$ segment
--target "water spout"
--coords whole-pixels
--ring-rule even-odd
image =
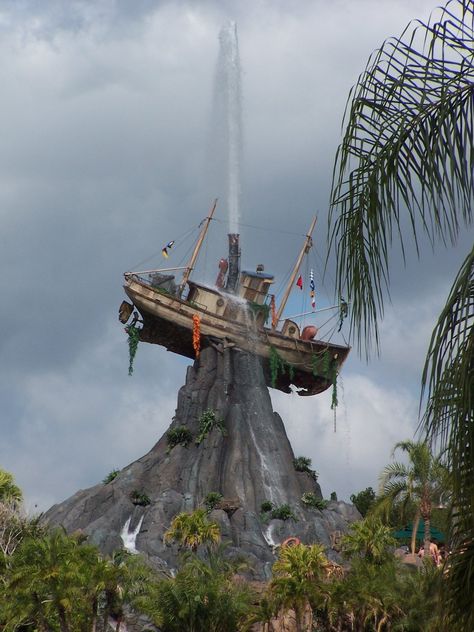
[[[226,193],[229,216],[230,233],[237,233],[240,218],[241,175],[242,133],[241,71],[236,23],[231,21],[224,25],[219,34],[220,46],[216,82],[216,114],[217,132],[220,137],[220,154],[226,170],[227,189]]]

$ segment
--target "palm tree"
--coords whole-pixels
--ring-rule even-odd
[[[428,559],[431,539],[430,533],[433,504],[440,501],[441,497],[447,499],[449,492],[449,472],[438,457],[434,457],[429,446],[426,442],[403,441],[396,444],[392,452],[392,458],[397,450],[402,450],[408,454],[409,463],[394,462],[385,467],[381,476],[381,483],[382,493],[378,498],[374,511],[388,510],[394,505],[399,503],[405,506],[410,503],[415,506],[415,513],[411,545],[412,554],[415,552],[416,538],[420,517],[424,520],[424,543],[425,553]]]
[[[432,246],[455,245],[460,232],[472,225],[474,193],[474,137],[472,133],[474,113],[474,83],[472,79],[474,60],[474,4],[468,0],[452,0],[428,23],[416,22],[408,26],[400,37],[387,40],[371,58],[352,91],[346,108],[344,137],[336,155],[329,222],[330,243],[336,254],[338,291],[352,303],[351,332],[368,354],[379,341],[377,322],[383,314],[385,297],[389,284],[389,251],[394,238],[400,241],[404,255],[407,230],[413,235],[416,251],[420,253],[422,233]],[[474,586],[474,379],[474,251],[473,247],[462,264],[432,336],[422,378],[422,394],[427,406],[422,425],[430,440],[439,442],[453,473],[453,499],[456,512],[452,536],[454,549],[449,577],[450,591],[444,602],[461,629],[474,629],[474,590],[465,590],[465,586]]]
[[[189,556],[175,577],[157,583],[155,598],[146,603],[145,610],[159,625],[160,629],[166,632],[237,632],[248,618],[252,597],[247,583],[233,579],[233,570],[225,569],[226,563],[212,567],[205,561],[196,556]]]
[[[278,608],[291,609],[295,612],[296,632],[303,632],[303,620],[305,611],[312,611],[312,607],[322,604],[323,600],[322,582],[328,562],[324,552],[324,546],[317,544],[307,546],[303,544],[281,547],[278,559],[272,567],[273,576],[270,586],[271,594]]]
[[[345,556],[350,557],[357,556],[364,559],[369,563],[381,565],[386,561],[388,548],[396,543],[393,537],[391,528],[385,525],[378,519],[371,514],[363,520],[352,524],[349,531],[342,539],[342,549]]]
[[[18,504],[22,502],[22,493],[20,488],[14,483],[14,479],[12,475],[4,470],[0,468],[0,503],[9,504]]]
[[[206,510],[202,509],[198,509],[191,513],[182,512],[173,518],[170,528],[164,534],[165,541],[175,541],[181,546],[188,547],[195,553],[201,544],[217,544],[220,540],[220,530],[218,524],[208,520]]]
[[[96,627],[99,605],[109,578],[108,565],[100,556],[97,549],[90,545],[80,545],[75,538],[67,536],[64,532],[59,530],[37,537],[28,537],[23,540],[9,560],[4,579],[2,613],[6,618],[7,630],[13,630],[22,625],[33,625],[44,631],[58,628],[62,632],[90,631]]]

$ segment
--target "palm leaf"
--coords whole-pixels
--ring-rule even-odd
[[[345,134],[336,156],[333,178],[330,220],[330,244],[336,251],[338,292],[348,296],[352,304],[351,334],[357,334],[359,346],[365,341],[365,350],[369,353],[373,339],[378,347],[377,319],[383,314],[385,292],[389,282],[389,253],[394,237],[398,239],[405,257],[405,234],[407,222],[418,252],[420,232],[425,233],[431,242],[454,243],[462,225],[472,222],[474,147],[474,87],[471,74],[474,58],[473,32],[474,6],[466,0],[454,0],[446,5],[438,19],[425,24],[418,21],[409,25],[400,38],[389,39],[371,58],[350,95],[345,114]]]
[[[474,589],[464,589],[474,584],[474,472],[474,247],[463,264],[454,283],[449,297],[433,333],[423,375],[423,384],[427,402],[427,407],[423,425],[425,430],[434,440],[438,439],[445,452],[446,458],[452,472],[451,482],[454,507],[451,540],[454,552],[448,577],[449,592],[445,600],[448,613],[454,621],[461,612],[460,629],[472,629],[474,625]]]

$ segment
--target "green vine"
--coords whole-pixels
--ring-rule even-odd
[[[247,302],[249,308],[253,312],[256,318],[262,312],[264,316],[264,323],[267,323],[270,315],[270,305],[266,304],[261,304],[251,301]]]
[[[279,376],[288,373],[290,380],[292,381],[294,377],[294,367],[283,359],[281,357],[273,346],[270,346],[270,356],[269,363],[270,361],[271,383],[272,387],[276,389],[276,384]]]
[[[337,373],[335,370],[333,376],[332,389],[331,410],[335,410],[338,405],[338,401],[337,382]]]
[[[338,405],[337,380],[338,375],[337,366],[337,361],[332,357],[330,352],[327,348],[324,352],[317,354],[312,354],[311,359],[312,372],[314,376],[321,376],[328,380],[332,383],[332,387],[331,410],[335,410]]]
[[[222,436],[226,436],[227,432],[224,423],[224,419],[218,418],[215,412],[211,409],[206,409],[201,415],[199,419],[199,434],[194,442],[198,445],[202,442],[209,433],[215,428],[221,432]]]
[[[129,366],[128,373],[130,377],[133,373],[133,364],[134,360],[137,350],[138,344],[140,340],[140,329],[139,329],[132,325],[125,327],[126,334],[128,334],[129,356]]]

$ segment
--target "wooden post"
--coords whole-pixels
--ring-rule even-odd
[[[310,228],[308,232],[303,246],[299,255],[291,276],[283,297],[276,314],[276,323],[273,329],[275,329],[280,319],[285,307],[294,284],[302,262],[304,255],[308,253],[312,245],[312,235],[317,219],[316,215],[312,221]]]
[[[202,229],[195,247],[190,260],[185,270],[178,292],[178,296],[181,296],[195,264],[196,260],[205,237],[211,220],[213,216],[214,212],[216,208],[218,199],[216,198],[210,211],[209,214],[205,220]]]

